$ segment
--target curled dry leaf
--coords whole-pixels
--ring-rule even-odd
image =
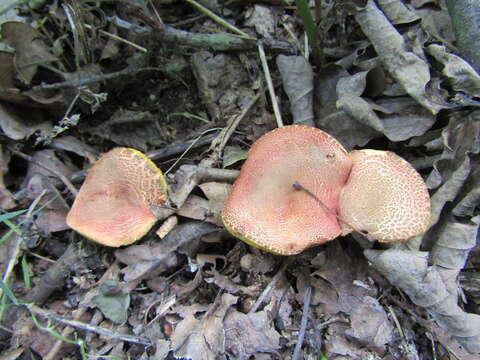
[[[368,126],[381,133],[385,131],[382,123],[374,111],[369,102],[359,96],[363,93],[365,88],[367,71],[364,72],[360,72],[352,76],[343,78],[340,79],[337,84],[337,91],[338,99],[336,104],[337,108],[344,111],[350,116],[361,123]]]
[[[363,124],[346,114],[344,111],[337,108],[337,102],[341,95],[337,93],[337,86],[341,79],[350,77],[350,75],[342,66],[330,64],[321,70],[315,80],[315,99],[314,104],[317,117],[315,121],[320,128],[338,139],[348,150],[358,146],[363,146],[369,141],[380,134],[369,126]]]
[[[236,359],[246,360],[258,353],[267,353],[271,354],[280,348],[280,335],[275,329],[266,311],[244,314],[234,309],[228,312],[224,322],[225,332],[225,350]]]
[[[438,239],[432,249],[431,258],[436,265],[448,269],[454,269],[458,271],[464,268],[471,249],[475,247],[477,242],[477,236],[480,220],[480,216],[474,216],[470,221],[463,223],[459,222],[452,217],[444,219],[441,228],[436,235]]]
[[[447,10],[443,6],[443,4],[436,1],[426,0],[422,5],[418,0],[419,6],[414,6],[418,8],[415,11],[417,15],[421,18],[421,26],[424,31],[434,39],[442,39],[445,43],[450,44],[455,41],[455,37],[450,17]],[[440,5],[440,7],[433,6],[429,6],[428,2],[434,5]]]
[[[13,140],[22,140],[28,138],[38,131],[45,132],[50,131],[51,127],[50,123],[44,120],[42,113],[35,109],[31,108],[25,108],[18,106],[4,103],[0,103],[0,127],[1,129],[7,137]]]
[[[178,209],[176,213],[180,216],[186,217],[192,219],[205,221],[221,226],[221,221],[217,216],[216,218],[208,200],[200,196],[192,194],[186,200],[180,209]]]
[[[401,35],[388,20],[382,11],[378,8],[373,0],[368,0],[366,7],[356,11],[355,17],[363,32],[372,43],[377,53],[388,71],[403,87],[407,93],[426,108],[433,114],[437,114],[444,106],[433,101],[427,96],[426,89],[427,84],[430,80],[430,70],[427,62],[416,54],[408,50],[404,39]]]
[[[238,162],[238,161],[245,160],[248,152],[237,146],[226,146],[223,153],[222,162],[222,167],[225,168],[230,166]]]
[[[372,250],[365,250],[364,254],[376,269],[384,275],[392,284],[402,289],[417,306],[424,307],[440,325],[446,329],[468,352],[480,354],[480,315],[467,313],[457,305],[458,297],[456,292],[451,293],[437,266],[428,267],[428,253],[390,249],[386,251]]]
[[[205,272],[209,275],[213,276],[205,279],[206,283],[213,283],[219,287],[219,288],[224,290],[229,293],[237,295],[238,294],[244,294],[249,296],[254,297],[258,296],[261,290],[258,285],[244,286],[236,283],[229,277],[221,274],[213,268],[212,270],[208,270]]]
[[[431,198],[432,206],[432,215],[429,228],[433,228],[438,222],[446,205],[450,202],[456,203],[461,201],[471,190],[472,192],[469,199],[473,201],[470,206],[475,204],[478,199],[475,194],[475,185],[476,179],[472,177],[478,172],[472,171],[472,155],[480,153],[480,123],[476,120],[477,115],[475,113],[465,116],[458,114],[452,114],[448,125],[442,131],[442,145],[443,151],[440,159],[435,161],[433,169],[426,181],[427,184],[430,188],[437,187]],[[430,249],[436,241],[435,231],[428,231],[424,237],[416,239],[417,247],[422,240],[426,249]],[[476,169],[476,165],[473,161],[473,165]]]
[[[195,316],[196,311],[185,312],[183,320],[177,324],[171,337],[171,341],[170,346],[173,351],[175,358],[187,358],[193,360],[214,360],[225,353],[225,329],[229,327],[224,324],[225,315],[232,305],[236,303],[238,298],[229,294],[223,294],[220,299],[220,302],[215,310],[198,319]]]
[[[480,166],[475,163],[474,168],[457,198],[459,200],[456,204],[452,211],[455,216],[465,217],[466,216],[473,216],[475,208],[480,204]]]
[[[72,136],[64,136],[60,137],[57,137],[51,142],[50,147],[55,148],[53,149],[63,150],[77,154],[77,155],[87,159],[90,163],[94,163],[97,157],[97,152],[90,146],[85,143],[79,139]]]
[[[175,227],[162,241],[154,245],[135,245],[115,251],[115,255],[118,260],[128,266],[122,270],[125,274],[125,280],[133,280],[149,271],[155,264],[160,264],[162,269],[169,269],[177,264],[176,252],[184,252],[184,247],[189,244],[198,244],[202,236],[218,231],[218,227],[206,222],[194,221],[189,221]]]
[[[10,21],[1,24],[1,33],[0,37],[2,42],[15,50],[15,56],[14,61],[17,78],[27,84],[30,84],[37,71],[39,64],[46,64],[59,60],[53,56],[41,38],[40,34],[32,27],[26,23],[14,21]]]
[[[220,215],[221,210],[231,188],[231,185],[226,183],[210,182],[201,184],[199,186],[202,190],[207,198],[207,199],[197,195],[191,194],[182,206],[177,212],[178,215],[193,219],[206,221],[222,227]]]
[[[388,18],[393,24],[403,24],[410,23],[416,21],[421,18],[415,14],[415,12],[408,7],[400,0],[378,0],[378,5]]]
[[[480,76],[470,64],[457,55],[449,53],[444,45],[432,44],[427,47],[428,53],[434,57],[438,61],[444,65],[442,72],[449,80],[454,90],[463,92],[473,97],[480,97]]]
[[[109,290],[119,287],[118,281],[108,280],[101,284],[97,295],[93,297],[93,303],[101,310],[104,315],[114,323],[120,325],[125,324],[128,318],[128,309],[130,305],[130,293],[119,292],[115,294],[110,294]]]
[[[314,122],[313,107],[313,80],[314,76],[312,68],[308,61],[302,56],[291,56],[279,55],[276,60],[277,65],[281,74],[283,87],[289,99],[291,112],[294,124],[298,124],[310,126],[315,126]]]
[[[436,117],[410,97],[398,97],[385,100],[380,100],[375,103],[381,108],[377,111],[382,113],[380,119],[384,128],[384,133],[387,138],[392,141],[404,141],[413,137],[417,137],[426,133],[435,123]]]

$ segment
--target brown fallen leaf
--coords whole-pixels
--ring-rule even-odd
[[[214,269],[206,271],[206,273],[213,276],[205,279],[206,283],[213,283],[222,289],[230,293],[235,294],[245,294],[253,297],[258,296],[261,290],[257,285],[248,286],[244,286],[236,283],[229,277],[221,274]]]
[[[229,294],[223,294],[220,299],[218,306],[214,311],[199,319],[194,316],[198,312],[192,307],[191,311],[183,313],[184,319],[176,326],[171,339],[171,350],[173,350],[175,358],[187,358],[193,360],[214,360],[225,352],[225,338],[228,327],[224,323],[224,317],[231,306],[237,302],[238,298]]]
[[[245,360],[258,353],[265,353],[274,354],[280,347],[280,334],[274,329],[272,321],[270,320],[266,311],[245,314],[233,309],[228,312],[223,325],[226,337],[225,342],[225,350],[236,359]]]
[[[355,18],[364,33],[371,42],[385,67],[395,80],[402,85],[406,92],[434,115],[446,106],[440,103],[437,99],[433,100],[427,93],[427,83],[431,80],[429,67],[428,63],[418,54],[409,50],[403,37],[384,14],[377,6],[373,0],[368,0],[366,7],[362,9],[358,9],[355,14]]]
[[[206,221],[215,224],[219,226],[223,226],[220,214],[224,203],[231,188],[231,184],[215,182],[210,182],[199,185],[207,198],[207,200],[197,195],[189,195],[189,196],[183,205],[177,212],[178,215],[198,220]]]
[[[48,48],[42,40],[39,32],[26,23],[15,21],[10,21],[1,24],[1,36],[2,42],[15,49],[15,65],[18,79],[22,80],[25,84],[30,84],[37,71],[39,64],[47,64],[58,60],[55,56],[51,54]]]

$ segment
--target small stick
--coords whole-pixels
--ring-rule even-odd
[[[21,245],[23,241],[22,236],[14,232],[12,239],[9,245],[9,258],[8,262],[5,267],[2,281],[6,284],[8,284],[11,275],[17,262],[21,255]],[[46,194],[46,190],[43,190],[40,194],[30,205],[25,218],[29,219],[42,198]],[[0,299],[3,294],[3,289],[0,288]]]
[[[265,52],[262,44],[258,43],[258,50],[263,70],[267,83],[267,85],[272,103],[273,108],[278,127],[282,127],[283,123],[278,103],[276,97],[274,88],[266,58]]]
[[[310,285],[305,288],[303,310],[299,335],[295,348],[293,356],[293,360],[301,360],[301,350],[304,338],[306,331],[308,321],[308,317],[311,299],[312,288]]]
[[[185,149],[185,150],[180,156],[164,173],[166,175],[181,161],[186,154],[195,144],[198,141],[202,138],[202,136],[209,132],[220,130],[217,128],[212,128],[214,129],[209,129],[205,131],[191,143],[191,145]]]
[[[147,49],[141,46],[127,40],[121,37],[103,30],[99,29],[98,31],[102,34],[114,40],[125,43],[126,44],[133,47],[138,50],[144,53],[147,53],[148,51]],[[85,24],[84,26],[89,29],[92,29],[92,26]]]
[[[255,38],[247,34],[229,23],[202,5],[197,2],[193,0],[184,0],[187,2],[191,5],[195,7],[204,14],[210,18],[214,21],[228,29],[236,33],[242,37],[249,40],[256,40]]]
[[[40,316],[47,319],[88,332],[92,332],[97,334],[102,335],[118,340],[136,344],[144,346],[152,346],[150,340],[132,335],[122,334],[103,327],[91,325],[86,323],[70,319],[65,318],[51,311],[45,310],[33,304],[25,304],[26,308],[32,313]]]
[[[76,196],[78,193],[77,189],[75,188],[68,178],[59,172],[44,165],[35,160],[32,156],[23,153],[9,148],[9,149],[13,154],[22,158],[38,166],[51,173],[60,179],[73,195]]]
[[[241,121],[245,118],[255,104],[264,93],[265,92],[261,91],[254,96],[240,114],[229,119],[226,126],[218,135],[215,140],[211,142],[210,150],[213,149],[211,157],[215,163],[219,160],[221,154],[230,138],[238,126]]]
[[[293,188],[298,191],[303,191],[306,193],[318,202],[324,210],[333,216],[337,218],[338,221],[346,225],[370,241],[374,241],[368,235],[365,231],[359,230],[344,220],[337,214],[326,205],[321,199],[308,189],[306,188],[297,181],[295,181],[292,185]]]
[[[62,340],[58,339],[52,347],[48,353],[44,358],[44,360],[52,360],[56,359],[59,352],[65,344]],[[97,284],[101,284],[105,281],[112,277],[112,273],[118,272],[118,262],[115,260],[110,266],[100,279]],[[73,312],[73,320],[76,321],[80,320],[87,311],[89,307],[83,306],[74,311]],[[63,329],[61,334],[63,338],[67,338],[74,332],[74,328],[68,326]]]
[[[248,313],[250,314],[256,312],[265,299],[269,294],[285,272],[286,269],[290,263],[288,259],[284,261],[284,262],[279,270],[274,276],[270,282],[263,291],[257,299],[255,303]]]

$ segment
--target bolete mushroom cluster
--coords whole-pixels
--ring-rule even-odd
[[[389,242],[409,239],[426,231],[430,218],[430,200],[427,188],[421,177],[409,163],[394,153],[386,151],[366,150],[347,152],[337,140],[319,129],[300,125],[293,125],[279,128],[268,133],[255,142],[225,203],[222,215],[223,224],[233,235],[252,245],[275,254],[286,255],[297,254],[310,247],[322,244],[339,236],[358,231],[377,241]],[[299,191],[295,184],[300,184],[305,191]]]
[[[153,162],[142,153],[136,150],[128,148],[115,148],[105,154],[92,166],[81,188],[67,217],[67,224],[72,228],[87,238],[107,246],[117,247],[133,243],[148,232],[157,220],[151,209],[152,205],[162,205],[167,199],[167,183],[162,173]]]

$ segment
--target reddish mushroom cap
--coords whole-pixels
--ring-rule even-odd
[[[167,183],[162,173],[151,160],[139,151],[128,148],[116,148],[103,155],[91,168],[81,188],[67,217],[67,224],[82,235],[101,244],[114,247],[131,244],[147,233],[157,220],[150,208],[154,205],[159,205],[165,202],[167,198]]]
[[[429,224],[431,211],[429,194],[423,179],[409,163],[394,153],[386,151],[367,150],[351,151],[350,155],[353,163],[349,179],[340,196],[340,202],[339,213],[340,217],[357,230],[366,232],[374,239],[385,242],[409,239],[425,232]],[[353,230],[342,224],[345,234]]]
[[[319,202],[305,192],[296,190],[291,186],[297,181],[320,198],[325,205],[335,213],[338,208],[338,200],[341,189],[346,182],[351,168],[351,162],[347,153],[338,141],[323,131],[307,126],[293,125],[279,128],[268,133],[254,143],[235,183],[225,203],[222,213],[222,219],[225,226],[232,234],[250,244],[273,253],[284,255],[296,254],[310,247],[324,243],[338,236],[341,232],[341,228],[336,217],[324,209]]]

